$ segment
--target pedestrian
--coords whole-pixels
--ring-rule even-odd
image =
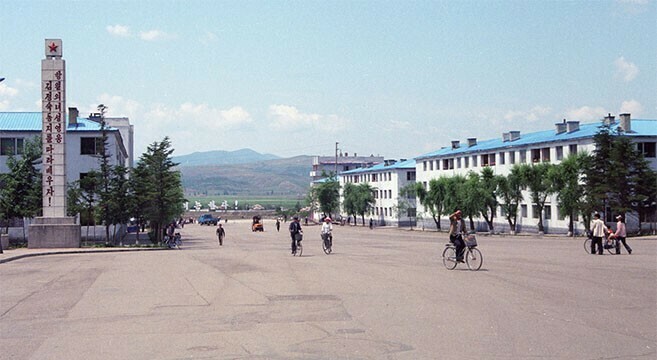
[[[278,217],[276,220],[276,227],[278,233],[280,230],[280,220]]]
[[[616,246],[616,254],[620,255],[621,251],[620,243],[622,243],[629,255],[632,253],[632,249],[626,242],[626,227],[624,218],[621,214],[616,217],[617,221],[616,232],[610,235],[610,238],[617,239]]]
[[[218,224],[218,227],[216,231],[217,236],[220,247],[221,246],[223,245],[223,240],[225,236],[225,231],[221,224]]]
[[[373,220],[371,217],[369,220],[369,227],[371,231],[373,228]]]
[[[454,244],[456,249],[456,262],[463,262],[463,253],[465,249],[465,244],[463,239],[463,235],[465,232],[466,227],[465,222],[462,217],[462,212],[458,209],[449,216],[450,223],[449,236],[450,242]]]
[[[594,219],[591,223],[590,228],[592,235],[591,250],[591,254],[596,254],[596,245],[597,247],[597,251],[599,255],[603,255],[603,248],[602,239],[608,231],[608,230],[604,223],[600,218],[600,213],[594,213]]]
[[[299,221],[299,217],[298,216],[294,216],[292,221],[289,226],[289,230],[291,237],[291,249],[292,255],[296,255],[297,245],[297,238],[301,238],[302,234],[302,229]]]

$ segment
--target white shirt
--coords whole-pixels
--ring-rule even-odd
[[[322,224],[321,233],[324,234],[331,233],[332,231],[332,224],[329,222],[325,222]]]
[[[604,223],[601,219],[595,219],[591,222],[591,226],[592,236],[597,237],[605,237],[605,233],[607,232],[607,229]]]

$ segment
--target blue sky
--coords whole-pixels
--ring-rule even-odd
[[[7,79],[0,84],[0,111],[40,111],[39,98],[40,65],[45,38],[61,38],[67,67],[67,106],[76,106],[86,115],[101,103],[109,107],[108,116],[129,116],[136,129],[136,153],[144,152],[146,145],[169,135],[178,156],[198,151],[248,148],[285,157],[302,154],[332,155],[337,141],[344,152],[381,155],[388,158],[413,157],[470,137],[494,138],[509,130],[532,131],[548,129],[563,118],[585,122],[598,120],[608,113],[631,112],[633,117],[657,119],[657,5],[649,0],[597,1],[116,1],[28,1],[5,0],[0,3],[0,76]]]

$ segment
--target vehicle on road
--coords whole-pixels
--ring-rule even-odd
[[[201,225],[215,225],[215,227],[220,220],[220,219],[216,217],[211,214],[202,214],[198,219],[198,223]]]
[[[480,251],[476,248],[477,244],[475,234],[472,234],[464,236],[464,240],[466,247],[464,250],[464,255],[465,261],[469,269],[473,271],[476,271],[480,269],[483,263],[483,257]],[[449,270],[455,269],[457,265],[456,254],[456,247],[452,242],[445,244],[445,248],[442,254],[443,262],[444,266]]]
[[[259,231],[261,232],[264,231],[264,227],[262,223],[261,218],[259,215],[257,215],[253,217],[252,227],[252,231],[254,232]]]

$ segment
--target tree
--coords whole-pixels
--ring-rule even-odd
[[[338,181],[335,177],[330,177],[323,182],[312,187],[311,192],[313,196],[319,203],[319,207],[321,212],[331,217],[334,212],[339,209],[340,203],[340,185]]]
[[[89,238],[89,226],[93,224],[95,228],[96,222],[96,207],[98,182],[99,176],[96,171],[90,171],[84,176],[69,185],[67,200],[67,216],[74,216],[79,213],[80,215],[81,224],[86,224],[87,228],[86,238]]]
[[[36,169],[36,164],[41,161],[42,151],[41,139],[38,137],[34,137],[25,141],[23,151],[20,157],[10,156],[7,160],[8,173],[0,174],[0,213],[7,222],[7,232],[9,224],[8,220],[14,218],[31,218],[40,215],[42,211],[42,176],[40,171]],[[23,236],[25,239],[25,232]]]
[[[348,216],[352,216],[354,219],[354,224],[356,224],[357,204],[357,191],[356,186],[352,183],[346,183],[343,189],[343,200],[342,205],[345,212]]]
[[[128,223],[132,211],[134,207],[132,203],[134,200],[133,194],[130,190],[130,183],[128,179],[128,172],[125,166],[114,166],[111,173],[110,184],[109,220],[111,224],[114,225],[114,232],[112,236],[112,243],[116,243],[116,233],[117,225]],[[121,244],[125,234],[124,232],[120,240]]]
[[[498,178],[498,194],[501,200],[500,205],[509,225],[512,234],[516,234],[517,216],[519,205],[523,199],[522,190],[522,182],[519,165],[514,165],[508,175]]]
[[[356,215],[361,215],[363,227],[366,224],[364,219],[365,213],[370,212],[375,203],[374,192],[376,189],[367,183],[363,183],[356,185],[349,183],[347,183],[344,188],[343,193],[343,207],[346,213],[354,217],[354,221],[356,224]]]
[[[554,166],[549,170],[548,174],[557,194],[557,201],[560,215],[569,218],[568,233],[574,237],[574,220],[576,215],[584,208],[584,204],[582,195],[584,191],[583,185],[580,181],[582,170],[582,165],[589,154],[581,153],[576,155],[572,154],[565,159],[559,164]]]
[[[548,196],[554,192],[554,188],[548,175],[548,173],[554,165],[547,163],[527,165],[529,164],[520,165],[520,169],[519,171],[523,184],[527,186],[529,190],[533,204],[535,204],[538,215],[538,222],[537,224],[539,233],[544,233],[543,214],[543,210]]]
[[[416,195],[416,184],[408,184],[400,189],[400,193],[397,199],[396,204],[393,209],[398,219],[408,216],[411,230],[413,229],[413,217],[417,217],[415,201]]]
[[[437,230],[441,230],[440,217],[444,212],[444,204],[446,193],[446,185],[448,181],[447,178],[442,177],[437,179],[431,179],[429,182],[429,188],[427,189],[420,183],[415,183],[415,191],[420,202],[423,206],[428,211],[435,223]]]
[[[495,175],[491,167],[486,167],[482,169],[478,185],[478,192],[481,197],[482,206],[481,213],[487,224],[490,232],[492,233],[494,229],[494,219],[498,204],[497,196],[498,197],[497,191],[500,177]]]
[[[144,217],[151,223],[151,228],[154,232],[153,242],[161,243],[163,236],[163,232],[168,222],[179,216],[183,211],[184,198],[180,172],[174,168],[179,164],[174,163],[171,158],[173,151],[169,138],[165,137],[161,142],[155,142],[148,146],[147,151],[140,158],[136,167],[143,169],[139,173],[144,177],[140,184],[150,187],[147,191],[147,201],[144,210]]]

